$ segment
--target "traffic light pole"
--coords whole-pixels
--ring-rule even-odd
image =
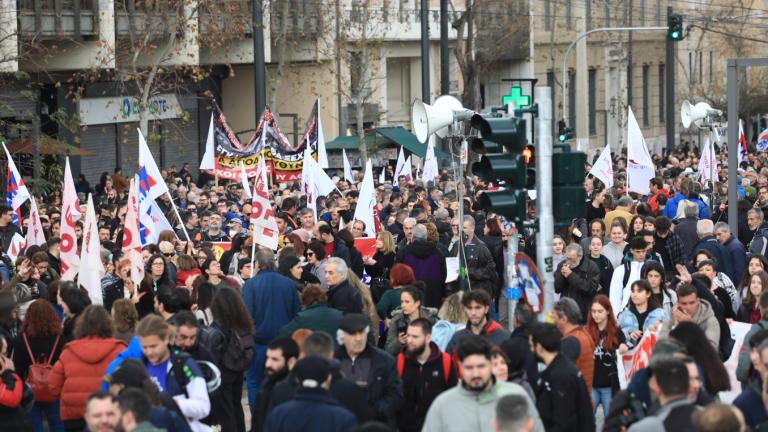
[[[552,253],[552,243],[554,232],[552,173],[553,140],[552,133],[553,110],[552,105],[552,89],[548,87],[537,87],[533,90],[538,107],[538,117],[536,117],[537,137],[537,145],[535,154],[536,162],[536,177],[537,205],[536,214],[538,221],[538,229],[536,241],[536,247],[537,267],[542,278],[542,287],[544,291],[544,306],[539,317],[543,322],[552,310],[554,293],[554,273]],[[510,321],[512,321],[514,309],[509,309]]]
[[[568,99],[566,91],[567,77],[567,67],[569,55],[572,50],[580,40],[591,34],[601,32],[623,32],[646,31],[666,31],[669,27],[609,27],[607,28],[597,28],[582,33],[577,36],[568,47],[564,55],[562,67],[561,71],[562,75],[561,83],[562,93],[562,119],[567,123],[567,103]]]

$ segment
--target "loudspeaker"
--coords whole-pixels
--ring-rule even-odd
[[[412,105],[412,129],[420,143],[426,143],[430,135],[435,133],[442,138],[446,136],[448,132],[448,126],[454,123],[455,116],[457,111],[465,111],[459,100],[449,95],[442,95],[436,99],[433,105],[426,104],[421,100],[417,98]]]
[[[704,102],[700,102],[695,105],[691,105],[687,100],[683,102],[681,109],[681,120],[684,127],[689,128],[692,123],[698,127],[702,126],[702,121],[707,117],[711,115],[715,115],[719,116],[723,113],[719,110],[713,109],[710,105]]]

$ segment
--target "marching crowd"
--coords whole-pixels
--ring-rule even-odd
[[[317,217],[297,184],[271,184],[269,193],[279,232],[277,252],[253,244],[250,198],[240,182],[216,182],[204,173],[195,181],[188,165],[161,170],[170,191],[156,202],[177,230],[161,232],[157,242],[142,247],[146,275],[139,285],[131,278],[132,263],[122,252],[128,183],[119,168],[92,187],[82,175],[75,184],[82,203],[89,192],[95,197],[102,260],[107,272],[101,282],[102,296],[96,299],[74,281],[61,281],[61,190],[53,189],[38,210],[48,244],[29,247],[12,262],[5,253],[0,264],[0,424],[4,430],[65,431],[441,431],[652,431],[720,431],[768,430],[768,174],[763,156],[750,155],[739,170],[739,232],[734,236],[727,221],[724,183],[706,190],[691,167],[697,167],[697,154],[682,150],[653,158],[658,167],[647,197],[626,192],[626,156],[614,154],[615,180],[612,189],[587,176],[586,218],[575,219],[553,238],[554,311],[542,320],[524,300],[508,311],[506,293],[507,238],[517,231],[500,216],[479,207],[478,194],[494,187],[475,177],[467,177],[465,202],[457,201],[457,183],[447,172],[430,182],[401,177],[376,186],[378,226],[373,254],[365,257],[355,245],[368,228],[353,217],[359,194],[356,184],[334,177],[337,190],[316,200]],[[7,251],[15,233],[22,234],[29,223],[26,211],[17,226],[11,206],[0,206],[0,245]],[[650,360],[623,383],[622,354],[651,347]],[[449,283],[447,257],[457,257],[461,248],[466,261],[461,277]],[[520,250],[534,258],[536,240],[531,229],[521,228]],[[735,321],[752,325],[739,351],[729,329]],[[730,381],[724,361],[738,355],[737,382]],[[722,403],[722,391],[738,393],[732,404]],[[83,243],[83,225],[77,222],[78,245]],[[180,219],[172,212],[171,199],[180,210]],[[536,220],[535,206],[529,206],[529,219]],[[240,399],[247,392],[247,412]]]

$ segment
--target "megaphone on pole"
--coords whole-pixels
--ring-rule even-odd
[[[435,100],[434,104],[430,105],[417,98],[412,105],[412,129],[420,143],[426,143],[431,134],[436,133],[439,137],[444,138],[449,132],[448,127],[456,121],[465,120],[471,117],[473,112],[464,108],[459,100],[449,95],[444,95],[439,97]]]
[[[681,109],[681,120],[684,127],[689,128],[692,123],[699,128],[705,119],[710,116],[721,116],[722,111],[714,109],[708,104],[704,102],[700,102],[695,105],[691,105],[691,103],[687,100],[683,102]]]

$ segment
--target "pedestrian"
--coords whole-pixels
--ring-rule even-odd
[[[409,323],[417,319],[422,318],[427,319],[432,326],[437,320],[435,309],[422,306],[422,300],[424,296],[421,290],[414,286],[406,286],[400,290],[401,298],[401,311],[394,313],[390,323],[386,341],[385,349],[390,355],[397,356],[402,350],[406,343]]]
[[[573,300],[568,298],[562,298],[554,305],[555,317],[555,324],[563,336],[562,349],[558,351],[566,358],[574,363],[581,373],[589,394],[591,395],[594,375],[594,356],[595,342],[586,330],[580,323],[583,321],[580,314],[580,310]]]
[[[624,341],[629,348],[634,348],[654,324],[667,320],[669,317],[653,295],[653,291],[648,281],[641,279],[634,282],[631,287],[631,298],[629,306],[622,311],[618,317],[618,323],[623,336]]]
[[[565,250],[566,260],[560,264],[555,273],[555,292],[563,298],[571,298],[576,302],[581,310],[582,317],[586,317],[593,298],[598,292],[600,285],[600,270],[595,263],[588,259],[584,259],[584,255],[580,245],[574,243],[567,246]]]
[[[338,323],[342,316],[342,312],[328,306],[326,294],[319,284],[308,284],[301,293],[301,302],[303,310],[290,322],[283,326],[279,332],[279,336],[289,336],[299,329],[308,329],[314,331],[323,331],[329,334],[336,334],[338,327]]]
[[[434,308],[439,307],[445,295],[446,266],[444,257],[437,249],[437,245],[427,240],[428,233],[425,225],[417,224],[412,231],[413,241],[398,252],[395,262],[407,264],[412,270],[416,279],[426,284],[423,306]]]
[[[256,401],[256,410],[252,412],[252,423],[251,432],[258,432],[265,431],[265,422],[270,412],[270,408],[274,406],[271,402],[273,391],[278,384],[286,380],[299,358],[300,353],[300,349],[297,343],[291,337],[278,337],[269,343],[267,347],[265,364],[264,365],[265,378],[261,384]]]
[[[607,415],[614,394],[619,391],[619,373],[617,367],[618,359],[616,355],[617,349],[621,355],[628,351],[625,336],[614,317],[609,298],[604,295],[598,295],[593,300],[587,322],[586,330],[595,343],[594,356],[594,374],[592,384],[592,399],[595,415],[599,406],[602,405],[603,414]]]
[[[499,345],[510,338],[510,333],[497,322],[491,319],[489,315],[491,299],[489,294],[483,290],[473,290],[463,294],[461,302],[467,317],[467,326],[463,329],[457,331],[449,343],[446,351],[453,354],[455,358],[456,348],[460,343],[462,339],[472,334],[481,336],[489,341],[493,345]]]
[[[344,260],[336,257],[328,258],[325,271],[325,278],[328,283],[329,289],[327,294],[329,306],[337,309],[345,314],[354,313],[363,313],[363,300],[358,290],[350,284],[348,267]]]
[[[657,397],[661,407],[654,415],[648,416],[630,426],[629,432],[656,432],[660,430],[681,431],[693,430],[692,415],[698,408],[688,399],[689,379],[688,369],[681,359],[673,357],[664,357],[651,361],[651,376],[649,384],[653,392]]]
[[[752,324],[757,323],[761,318],[761,314],[758,305],[758,300],[764,291],[768,291],[768,273],[761,270],[751,276],[744,298],[736,316],[736,321]]]

